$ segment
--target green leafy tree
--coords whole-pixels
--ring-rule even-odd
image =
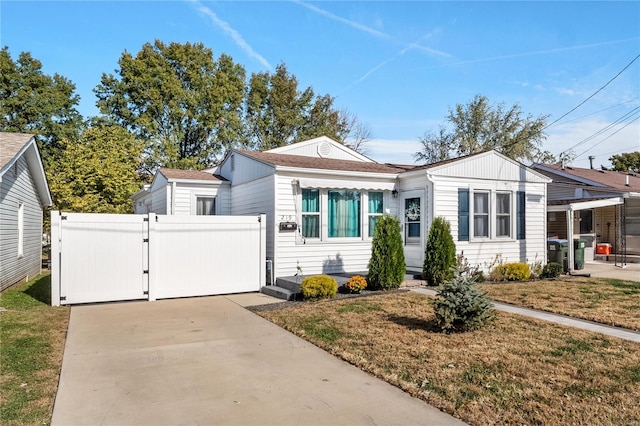
[[[334,108],[334,98],[328,95],[316,96],[312,88],[308,87],[299,91],[297,78],[289,72],[284,64],[279,64],[274,73],[265,72],[251,74],[246,104],[246,117],[248,135],[246,146],[260,150],[266,150],[324,135],[343,143],[352,128],[347,117]]]
[[[45,167],[59,155],[62,139],[70,140],[77,139],[82,130],[83,120],[76,108],[79,102],[79,97],[75,92],[75,85],[69,80],[57,74],[50,76],[42,72],[42,63],[27,52],[22,52],[14,62],[6,46],[0,51],[0,121],[0,130],[6,132],[32,133],[36,136]]]
[[[628,172],[640,173],[640,151],[634,151],[636,152],[624,153],[620,154],[611,156],[609,159],[615,171]]]
[[[506,108],[505,104],[491,105],[485,96],[477,95],[467,105],[457,104],[449,113],[446,119],[452,130],[441,130],[439,135],[427,134],[423,143],[422,150],[415,155],[417,159],[424,159],[429,160],[450,158],[457,155],[466,155],[491,150],[495,150],[510,158],[520,161],[528,160],[535,161],[542,158],[548,159],[550,154],[546,151],[542,151],[541,147],[546,137],[544,130],[548,116],[542,116],[535,118],[530,115],[524,116],[518,103]]]
[[[454,269],[456,265],[456,247],[450,229],[450,224],[443,217],[436,217],[431,225],[425,249],[425,255],[423,267],[423,278],[427,281],[428,285],[437,286],[449,280],[453,277]]]
[[[368,266],[368,271],[367,280],[369,288],[386,290],[398,288],[404,279],[406,269],[400,223],[397,218],[389,215],[384,215],[377,221],[372,242],[372,248],[371,257]]]
[[[438,133],[427,132],[418,140],[422,146],[422,150],[414,154],[414,158],[418,161],[427,164],[438,162],[450,158],[451,152],[455,151],[454,139],[454,135],[446,130],[446,128],[441,126]]]
[[[243,137],[242,114],[245,89],[245,68],[234,63],[231,57],[223,54],[215,61],[211,50],[200,43],[164,43],[157,40],[152,44],[146,43],[135,57],[126,51],[121,55],[117,76],[103,74],[101,82],[94,90],[98,98],[97,105],[102,113],[129,130],[145,143],[144,169],[149,173],[161,166],[180,168],[200,169],[211,165],[229,148],[241,142]]]
[[[51,165],[47,177],[54,204],[57,209],[73,212],[102,213],[132,213],[132,206],[130,196],[140,188],[142,182],[137,170],[139,165],[143,147],[130,132],[118,125],[96,122],[85,131],[79,140],[63,140],[61,143],[64,153],[56,163]]]

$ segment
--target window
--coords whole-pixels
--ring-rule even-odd
[[[306,238],[319,238],[320,236],[319,232],[320,226],[320,203],[319,190],[315,189],[302,189],[302,236]]]
[[[17,257],[23,257],[24,241],[24,203],[18,203],[18,250]]]
[[[361,211],[360,192],[348,190],[328,190],[328,237],[361,237]]]
[[[474,201],[474,219],[473,223],[474,227],[473,233],[474,237],[481,238],[489,238],[489,192],[476,192],[473,197]]]
[[[414,198],[409,198],[405,199],[405,212],[404,216],[405,224],[405,244],[409,245],[414,244],[420,244],[421,214],[421,200],[419,196]]]
[[[511,237],[511,193],[496,193],[496,237]]]
[[[215,215],[215,197],[196,197],[196,215]]]
[[[588,209],[586,210],[579,210],[579,230],[580,234],[586,234],[593,233],[593,209]]]
[[[378,220],[383,214],[383,192],[368,192],[368,214],[369,218],[368,223],[368,227],[369,237],[373,237],[375,229],[375,226]]]

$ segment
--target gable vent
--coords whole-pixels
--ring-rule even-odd
[[[330,156],[332,151],[332,147],[330,143],[326,142],[322,142],[322,143],[318,145],[318,152],[319,156],[323,158],[328,157]]]

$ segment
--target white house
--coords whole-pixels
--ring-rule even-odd
[[[9,133],[0,132],[0,291],[22,280],[26,281],[40,274],[42,261],[42,242],[43,208],[52,204],[47,182],[34,136],[29,134]]]
[[[494,151],[477,154],[423,166],[380,164],[326,137],[321,137],[264,152],[231,150],[218,167],[206,172],[185,172],[180,182],[164,169],[159,172],[150,188],[142,190],[134,196],[136,213],[199,214],[205,213],[197,207],[199,194],[208,186],[215,194],[216,214],[244,215],[265,213],[267,217],[267,256],[273,263],[274,277],[292,276],[300,270],[305,274],[365,271],[370,258],[373,229],[377,218],[386,213],[401,219],[407,268],[422,270],[426,238],[434,217],[442,216],[450,222],[458,252],[463,252],[469,262],[486,268],[499,254],[504,261],[546,261],[546,186],[550,179]]]

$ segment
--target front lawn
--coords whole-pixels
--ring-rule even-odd
[[[480,286],[493,300],[570,316],[640,331],[640,282],[600,278],[574,278],[511,283],[485,284]]]
[[[447,335],[437,331],[430,297],[410,292],[350,299],[309,303],[286,309],[260,312],[262,316],[360,368],[465,421],[475,425],[496,424],[637,424],[640,420],[640,345],[594,333],[500,312],[489,326],[473,332]]]
[[[69,317],[69,307],[50,307],[50,275],[42,275],[28,283],[22,284],[3,293],[0,297],[0,398],[0,425],[50,424],[53,406],[57,389]]]

